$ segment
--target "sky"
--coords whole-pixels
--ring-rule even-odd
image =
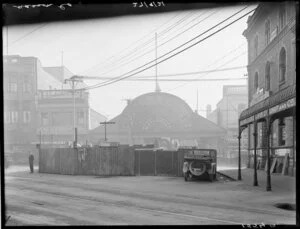
[[[125,16],[88,20],[80,20],[68,22],[57,22],[28,25],[3,27],[4,54],[37,57],[41,62],[43,67],[58,66],[62,64],[75,74],[90,77],[107,77],[114,78],[122,76],[129,76],[128,72],[134,73],[152,65],[152,67],[129,78],[155,77],[156,71],[154,64],[156,55],[155,44],[157,48],[157,52],[158,62],[168,57],[170,58],[161,63],[157,64],[158,83],[162,92],[171,93],[183,99],[193,110],[198,109],[200,116],[205,116],[206,105],[210,104],[213,110],[222,97],[222,89],[224,85],[246,85],[248,80],[242,79],[231,80],[234,78],[245,78],[247,73],[247,43],[245,38],[242,34],[247,27],[247,19],[251,13],[219,32],[213,35],[214,32],[250,11],[256,8],[255,4],[247,5],[240,4],[232,7],[223,7],[199,10],[178,11],[147,15]],[[90,90],[90,106],[97,111],[110,119],[120,114],[126,106],[126,99],[133,99],[143,94],[155,91],[155,81],[133,81],[121,80],[117,82]],[[223,80],[209,80],[187,82],[161,81],[159,79],[225,79]],[[84,82],[88,85],[102,84],[103,80],[95,79],[85,79]],[[243,9],[237,15],[212,29],[211,28],[232,15]],[[202,73],[202,71],[235,68],[231,70]],[[200,72],[196,75],[180,74],[192,72]],[[182,50],[195,43],[195,45],[183,51]],[[180,47],[169,54],[166,53]],[[171,58],[176,52],[181,52]],[[197,93],[198,95],[198,108],[197,107]],[[8,51],[6,45],[8,40]]]

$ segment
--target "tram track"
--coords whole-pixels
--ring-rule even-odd
[[[147,193],[143,191],[143,193],[135,192],[133,194],[132,190],[126,190],[118,188],[109,187],[109,188],[98,187],[96,188],[89,186],[88,191],[100,193],[110,193],[108,194],[124,197],[135,198],[135,199],[155,201],[159,202],[163,201],[167,201],[170,203],[183,204],[195,207],[208,207],[213,209],[217,209],[221,208],[235,211],[252,212],[250,213],[262,214],[285,217],[290,217],[290,215],[283,211],[279,211],[276,208],[276,211],[246,207],[237,206],[232,204],[227,204],[216,202],[211,201],[207,202],[200,198],[181,194],[175,195],[167,195],[161,194],[157,195],[157,193],[149,192]],[[43,188],[39,188],[35,187],[30,189],[34,191],[42,192],[54,195],[60,195],[68,197],[67,193],[57,193],[45,190]],[[47,186],[51,185],[55,186],[60,185],[57,181],[48,182],[50,181],[39,181],[37,182],[46,184]],[[27,185],[17,184],[9,184],[10,187],[14,187],[20,189],[28,189]],[[85,189],[75,184],[68,184],[68,188],[76,188],[80,190]],[[126,203],[122,202],[118,204],[129,206],[137,207],[138,206],[131,203]],[[93,198],[90,200],[94,201],[103,202],[103,200]],[[76,198],[80,198],[91,199],[87,197],[76,196],[71,196]],[[28,178],[20,177],[20,179],[30,179],[35,180],[32,178]],[[63,185],[63,182],[60,184]]]
[[[176,210],[178,211],[165,210],[160,208],[146,207],[139,206],[122,201],[113,202],[109,201],[101,200],[95,198],[84,196],[86,197],[79,196],[69,195],[65,193],[56,193],[48,191],[42,190],[44,191],[34,190],[34,192],[60,197],[61,198],[69,199],[70,201],[74,200],[78,200],[92,202],[93,204],[97,203],[101,204],[102,207],[107,206],[111,206],[123,208],[129,209],[127,208],[132,208],[136,209],[140,211],[148,212],[160,215],[160,214],[176,216],[177,217],[181,217],[189,219],[193,219],[198,220],[202,222],[203,220],[207,221],[211,221],[213,225],[216,222],[220,223],[241,225],[243,223],[241,222],[229,220],[219,219],[208,217],[204,215],[198,216],[200,215],[193,215],[190,213],[185,213],[181,211]],[[41,206],[46,206],[46,204],[38,203],[40,202],[36,201],[37,205],[36,209],[40,210],[45,208]],[[24,203],[28,204],[28,202],[23,200]]]

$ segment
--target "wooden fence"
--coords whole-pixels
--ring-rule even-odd
[[[39,156],[39,172],[44,173],[62,174],[71,175],[134,175],[134,150],[128,146],[117,146],[113,147],[104,147],[82,148],[75,149],[71,148],[42,149],[40,149]]]
[[[39,157],[39,172],[44,173],[62,174],[71,175],[108,175],[106,176],[148,175],[152,176],[156,175],[179,176],[183,176],[182,170],[184,155],[184,151],[170,151],[156,150],[149,148],[140,148],[130,147],[127,145],[123,145],[119,146],[102,147],[84,148],[75,149],[71,148],[41,149]],[[224,159],[218,157],[217,166],[224,163]],[[237,161],[234,159],[234,165],[237,165]]]
[[[167,151],[163,150],[143,149],[135,149],[135,175],[157,175],[178,176],[182,176],[182,169],[184,154],[182,151]]]

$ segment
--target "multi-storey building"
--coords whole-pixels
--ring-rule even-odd
[[[74,141],[74,127],[78,128],[78,139],[83,143],[88,130],[100,125],[100,122],[105,120],[104,116],[91,109],[89,105],[89,92],[76,92],[74,100],[72,94],[71,85],[65,83],[64,79],[69,78],[73,75],[65,66],[43,68],[39,60],[34,57],[22,57],[18,55],[11,55],[9,56],[4,56],[4,138],[5,152],[11,152],[22,153],[28,156],[26,152],[29,150],[34,151],[36,144],[41,141],[43,145]],[[79,83],[76,88],[85,87],[85,83]],[[74,117],[74,109],[76,114]]]
[[[260,3],[252,16],[250,16],[247,22],[248,25],[243,34],[246,38],[248,42],[248,108],[242,112],[239,120],[240,126],[240,131],[247,131],[249,142],[249,166],[253,167],[254,155],[257,155],[258,167],[265,168],[268,155],[275,171],[292,173],[295,166],[295,160],[296,154],[295,147],[296,143],[295,138],[296,129],[295,125],[296,121],[295,111],[296,105],[296,54],[295,39],[296,3],[292,1],[290,2],[284,2]],[[283,171],[282,168],[289,168]]]
[[[215,123],[226,130],[226,134],[224,137],[224,146],[223,155],[219,154],[220,157],[223,158],[224,163],[232,164],[236,164],[236,160],[238,156],[238,121],[241,111],[247,107],[247,85],[227,85],[223,87],[223,95],[222,99],[218,102],[214,111],[211,111],[211,107],[209,104],[207,107],[207,111],[206,118]],[[243,141],[243,146],[247,143],[247,139],[245,135]]]
[[[57,90],[61,85],[59,81],[55,80],[51,75],[44,71],[39,60],[34,57],[21,57],[17,55],[4,56],[4,72],[3,76],[4,90],[4,130],[5,150],[12,151],[18,150],[20,146],[23,151],[25,146],[30,146],[30,143],[36,140],[36,129],[38,125],[36,121],[37,119],[37,103],[38,99],[37,95],[38,89],[47,89],[50,87]]]

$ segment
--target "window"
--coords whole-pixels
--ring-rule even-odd
[[[256,71],[254,79],[254,92],[256,92],[258,88],[258,74]]]
[[[265,91],[269,91],[270,89],[270,62],[267,62],[265,72]]]
[[[279,140],[278,145],[280,146],[285,145],[286,135],[285,121],[284,118],[280,118],[282,119],[279,119],[278,130],[278,142]]]
[[[17,123],[18,121],[18,111],[12,111],[11,114],[11,123]]]
[[[268,20],[265,24],[265,33],[266,45],[268,45],[270,41],[270,21]]]
[[[42,112],[41,115],[41,124],[44,126],[49,124],[49,117],[48,113]]]
[[[53,112],[52,115],[52,124],[58,126],[72,126],[74,118],[72,114],[72,112]]]
[[[31,86],[30,84],[28,75],[25,75],[24,78],[23,87],[23,91],[26,92],[30,92]]]
[[[255,57],[257,57],[258,53],[258,37],[256,34],[254,42],[254,49]]]
[[[77,124],[82,125],[84,124],[84,112],[77,112]]]
[[[29,123],[31,120],[31,112],[29,111],[24,111],[23,114],[23,122],[25,123]]]
[[[284,5],[283,4],[280,8],[279,15],[279,28],[280,30],[283,29],[284,25],[285,27],[286,21],[286,14]]]
[[[5,111],[4,114],[4,122],[8,124],[11,123],[11,112],[9,111]]]
[[[10,82],[9,85],[8,91],[11,92],[17,92],[17,83],[13,82]]]
[[[282,48],[280,52],[279,61],[279,82],[283,82],[285,81],[286,67],[286,52],[284,48]]]
[[[23,87],[23,91],[26,92],[30,92],[30,90],[31,86],[30,83],[26,82],[24,82]]]

